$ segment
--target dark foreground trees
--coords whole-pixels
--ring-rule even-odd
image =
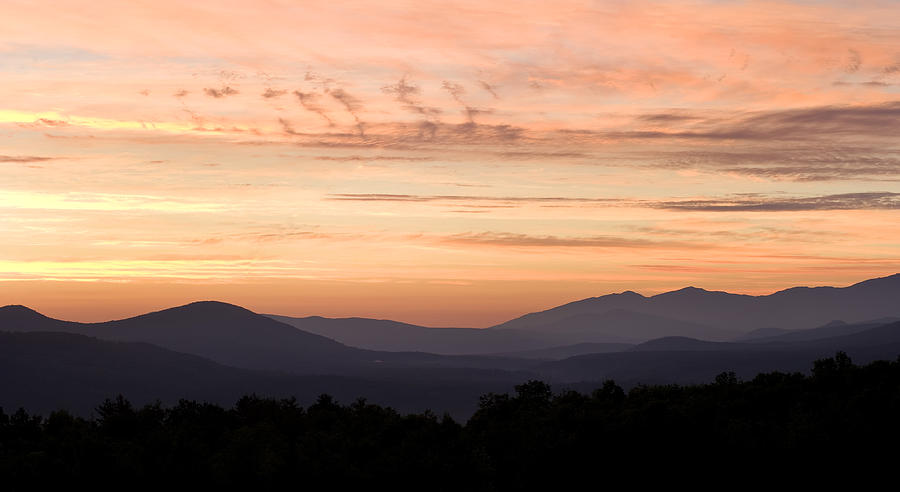
[[[640,483],[642,473],[688,477],[728,469],[744,475],[755,468],[829,471],[828,463],[847,463],[864,455],[895,457],[900,437],[900,362],[876,362],[859,368],[842,353],[814,363],[812,375],[769,373],[744,382],[725,372],[711,384],[691,386],[639,386],[627,392],[609,381],[589,394],[567,391],[554,394],[549,385],[535,380],[516,387],[513,395],[483,395],[477,413],[463,426],[446,416],[440,418],[429,412],[407,415],[361,401],[342,406],[325,395],[306,409],[293,401],[244,396],[232,409],[187,400],[167,409],[157,404],[136,408],[121,397],[101,403],[92,419],[77,418],[61,410],[41,419],[22,410],[9,414],[0,411],[0,476],[8,491],[90,483],[101,489],[115,486],[135,490],[196,487],[207,489],[263,489],[281,487],[315,490],[557,490],[567,482],[609,484],[610,477],[630,476]]]

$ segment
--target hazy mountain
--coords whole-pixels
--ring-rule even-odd
[[[617,352],[624,351],[631,349],[635,345],[623,343],[578,343],[578,344],[550,347],[546,348],[514,352],[502,353],[496,355],[520,358],[548,360],[557,360],[585,354]]]
[[[803,330],[785,330],[781,333],[770,336],[752,338],[746,341],[754,343],[808,341],[853,334],[868,330],[868,329],[898,321],[898,318],[892,317],[875,320],[871,320],[859,323],[849,324],[840,320],[836,320],[822,326],[815,328]]]
[[[127,319],[98,323],[57,322],[48,326],[47,318],[37,313],[26,316],[21,314],[26,308],[20,306],[0,308],[0,329],[8,331],[59,331],[82,334],[108,340],[151,343],[168,349],[202,356],[223,364],[248,368],[306,372],[349,364],[360,364],[377,358],[363,351],[343,345],[327,338],[303,332],[240,307],[220,302],[204,301],[146,314]],[[11,309],[17,315],[10,320],[6,312]],[[31,319],[41,321],[35,324],[28,323]]]
[[[809,361],[834,355],[835,351],[846,351],[856,362],[868,362],[881,359],[895,360],[900,354],[900,321],[852,334],[809,341],[754,343],[718,343],[678,337],[669,337],[648,342],[625,352],[583,355],[558,361],[546,362],[534,368],[535,372],[551,380],[570,382],[612,379],[626,386],[637,384],[699,383],[710,380],[722,372],[733,371],[741,378],[752,378],[756,373],[773,371],[792,372],[809,370]]]
[[[405,411],[445,410],[465,419],[474,410],[479,395],[491,391],[507,391],[512,385],[525,380],[528,376],[496,371],[433,369],[405,372],[408,377],[354,378],[335,376],[302,375],[257,371],[227,367],[197,356],[170,351],[150,344],[106,341],[75,334],[51,332],[17,333],[0,333],[0,406],[10,412],[21,406],[42,414],[62,407],[87,416],[102,399],[122,394],[139,405],[157,400],[171,404],[182,398],[193,399],[231,405],[240,396],[248,394],[277,397],[297,397],[301,404],[309,404],[320,394],[327,393],[344,402],[351,402],[361,397]]]
[[[374,350],[391,351],[419,351],[440,354],[487,354],[527,350],[550,346],[555,343],[555,337],[551,334],[534,333],[516,330],[490,330],[467,328],[431,328],[393,321],[362,318],[325,318],[317,316],[299,318],[276,315],[266,315],[275,320],[295,327],[303,331],[325,336],[350,346]]]
[[[801,330],[792,330],[780,328],[766,327],[752,330],[735,338],[733,341],[740,342],[774,337],[785,334]]]
[[[501,369],[515,370],[524,368],[528,362],[510,358],[479,356],[445,356],[414,352],[389,352],[365,350],[347,346],[328,338],[299,330],[293,327],[234,305],[219,302],[203,301],[121,320],[98,323],[78,323],[53,320],[22,306],[7,306],[0,309],[0,331],[52,331],[76,333],[108,340],[151,343],[171,350],[198,355],[229,366],[253,369],[285,371],[308,374],[381,374],[411,366]]]
[[[515,320],[496,327],[490,331],[505,331],[514,326],[516,330],[547,334],[553,334],[557,339],[572,343],[581,342],[636,343],[665,336],[676,335],[715,340],[726,340],[734,337],[736,333],[692,322],[619,308],[594,312],[583,312],[584,306],[577,306],[571,313],[564,309],[556,312],[553,316],[538,316],[539,321],[531,318],[522,326]]]
[[[869,280],[845,288],[823,287],[797,287],[763,296],[753,296],[716,292],[690,287],[649,297],[630,292],[586,299],[567,304],[545,311],[528,314],[497,326],[492,329],[515,329],[542,332],[559,331],[568,325],[579,331],[590,327],[590,320],[597,320],[594,329],[625,339],[639,338],[626,322],[619,325],[603,318],[608,313],[621,310],[696,324],[719,330],[735,332],[747,331],[761,327],[789,329],[809,329],[839,318],[850,323],[881,317],[900,316],[900,273],[891,276]],[[689,336],[714,340],[725,340],[721,331],[706,335],[683,333],[684,327],[671,324],[666,336]],[[665,324],[653,329],[666,330]]]
[[[742,343],[724,342],[715,342],[686,337],[674,336],[676,337],[665,337],[652,340],[639,344],[630,349],[630,351],[646,352],[675,351],[715,351],[738,350],[747,350],[755,348]]]

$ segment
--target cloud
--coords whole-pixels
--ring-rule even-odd
[[[385,86],[381,89],[384,93],[392,95],[398,101],[407,104],[417,104],[415,97],[419,95],[421,91],[419,87],[408,83],[405,74],[396,84]]]
[[[216,98],[221,98],[233,95],[239,94],[239,91],[229,86],[224,86],[222,89],[206,88],[203,89],[205,94],[211,97]]]
[[[653,203],[650,207],[672,210],[691,211],[724,212],[734,211],[743,212],[769,212],[835,210],[845,210],[900,209],[900,193],[884,192],[865,192],[798,198],[754,197],[740,197],[720,199],[687,200],[679,201],[665,201]]]
[[[847,61],[844,67],[844,71],[848,73],[853,73],[858,72],[860,68],[862,63],[862,58],[860,53],[856,50],[852,49],[848,49],[848,54]]]
[[[490,108],[483,109],[471,106],[464,101],[463,97],[466,93],[465,89],[462,85],[444,80],[441,87],[448,92],[451,96],[462,108],[462,112],[466,119],[466,123],[459,125],[457,131],[470,132],[476,124],[475,117],[482,114],[490,114],[494,110]]]
[[[530,151],[524,150],[522,151],[505,151],[496,153],[497,156],[506,159],[573,159],[590,157],[590,153],[582,152],[558,151]]]
[[[350,156],[319,156],[315,157],[316,160],[335,161],[406,161],[410,162],[425,161],[430,161],[434,158],[426,157],[400,156],[368,156],[352,155]]]
[[[386,194],[372,193],[343,193],[339,194],[330,194],[326,197],[331,200],[350,201],[393,202],[447,202],[457,205],[462,202],[493,202],[525,204],[530,203],[617,203],[619,199],[564,197],[525,197],[503,196],[439,195]]]
[[[838,136],[900,137],[900,125],[895,124],[900,118],[900,101],[880,104],[851,106],[829,106],[739,114],[730,118],[709,118],[702,115],[691,116],[683,112],[661,113],[651,116],[656,121],[669,121],[693,119],[699,121],[687,129],[679,131],[638,130],[602,133],[605,137],[632,139],[648,139],[671,138],[726,140],[816,140]]]
[[[475,123],[475,117],[479,115],[486,114],[491,114],[494,110],[490,108],[484,109],[477,108],[469,106],[464,107],[464,113],[469,123]]]
[[[26,156],[22,155],[16,156],[4,155],[0,155],[0,163],[27,163],[42,162],[50,160],[55,159],[54,157],[34,156]]]
[[[356,193],[328,194],[325,199],[339,201],[432,203],[455,207],[482,208],[507,208],[531,205],[549,206],[584,205],[664,209],[668,210],[720,212],[734,211],[741,212],[753,211],[766,212],[831,210],[849,210],[900,209],[900,193],[884,192],[863,192],[809,197],[788,198],[762,195],[739,195],[688,200],[643,200],[616,198],[596,198],[545,196],[517,197],[511,196],[463,195],[424,195],[402,194]]]
[[[769,112],[747,118],[730,131],[721,132],[725,135],[731,134],[737,138],[745,137],[794,138],[813,138],[817,136],[836,135],[863,135],[900,136],[900,125],[896,125],[900,118],[900,102],[892,102],[883,104],[864,106],[830,106],[802,109]]]
[[[354,118],[360,136],[365,138],[364,127],[364,123],[359,117],[358,113],[362,108],[361,102],[356,98],[347,93],[342,88],[339,88],[328,91],[329,95],[343,105],[348,113]]]
[[[892,74],[900,73],[900,62],[897,62],[890,65],[886,66],[882,69],[883,74],[888,75],[894,75]]]
[[[479,84],[484,90],[492,95],[494,99],[499,99],[499,97],[495,90],[493,86],[486,82],[481,80],[478,81]]]
[[[261,95],[263,98],[267,99],[276,98],[282,96],[288,92],[285,90],[276,90],[271,88],[267,88]]]
[[[459,234],[443,237],[441,242],[450,243],[518,247],[554,247],[577,248],[654,248],[680,246],[692,246],[684,243],[654,241],[645,239],[600,235],[572,237],[568,237],[549,235],[533,235],[513,233],[484,232]]]
[[[755,146],[749,147],[737,147],[732,150],[695,150],[658,153],[663,162],[648,164],[653,167],[666,167],[676,169],[696,169],[720,173],[744,175],[768,179],[800,181],[863,180],[900,180],[900,157],[896,157],[891,147],[854,145],[772,146]]]
[[[689,114],[684,112],[673,112],[675,111],[667,113],[653,113],[641,115],[636,118],[640,121],[659,124],[670,123],[678,123],[688,121],[693,121],[703,119],[701,116]]]
[[[317,102],[319,95],[315,93],[305,93],[297,90],[293,93],[298,99],[302,107],[308,111],[317,114],[327,122],[329,126],[334,126],[334,123],[324,110]]]
[[[465,93],[465,89],[462,85],[444,80],[442,83],[442,88],[446,90],[456,102],[464,106],[467,105],[463,102],[462,97]]]
[[[39,118],[33,123],[41,125],[55,127],[62,127],[69,126],[68,122],[61,120],[52,119],[44,118]]]
[[[294,130],[294,129],[292,125],[286,120],[282,118],[278,118],[278,120],[283,129],[284,133],[291,135],[296,135],[299,133]]]
[[[393,96],[394,100],[400,102],[405,110],[424,116],[427,122],[432,121],[436,122],[438,116],[443,112],[438,108],[423,105],[417,96],[422,92],[419,87],[408,82],[405,74],[396,84],[388,85],[381,88],[382,92]],[[434,133],[429,131],[428,133]]]

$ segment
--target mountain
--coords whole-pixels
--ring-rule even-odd
[[[753,378],[757,373],[776,371],[789,372],[808,371],[809,361],[831,356],[838,351],[847,352],[858,364],[878,360],[895,360],[900,354],[900,321],[874,327],[857,333],[808,341],[753,343],[733,343],[711,342],[681,337],[669,337],[651,341],[624,352],[583,355],[562,360],[543,363],[532,369],[544,378],[561,382],[598,381],[612,379],[625,386],[640,384],[682,384],[707,382],[724,371],[733,371],[741,378]]]
[[[766,327],[752,330],[737,337],[732,341],[739,342],[748,341],[766,338],[770,338],[801,330],[792,330],[780,328]]]
[[[787,330],[781,333],[770,336],[753,338],[746,341],[754,343],[783,342],[809,341],[852,334],[862,332],[875,327],[891,323],[900,320],[894,317],[889,317],[876,320],[870,320],[859,323],[849,324],[839,320],[836,320],[822,326],[815,328],[803,330]]]
[[[740,332],[745,332],[762,327],[785,329],[805,329],[817,327],[837,318],[853,323],[875,318],[900,316],[900,273],[888,277],[873,279],[842,288],[828,287],[797,287],[762,296],[739,295],[690,287],[649,297],[632,292],[627,292],[580,300],[540,312],[531,313],[491,328],[500,330],[513,329],[537,332],[553,332],[561,330],[593,331],[625,339],[647,339],[628,322],[604,319],[609,313],[623,311],[662,318],[660,324],[652,327],[658,334],[661,329],[667,332],[663,336],[686,336],[716,340],[728,340],[724,333],[731,332],[731,340]],[[711,331],[706,334],[684,332],[685,327],[673,323],[677,322],[697,324]],[[590,320],[595,320],[593,329]]]
[[[389,373],[395,369],[409,367],[447,367],[501,369],[519,369],[525,366],[524,361],[498,357],[448,356],[412,352],[400,353],[365,350],[347,346],[328,338],[303,331],[235,305],[211,301],[203,301],[125,319],[100,323],[79,323],[53,320],[21,306],[0,307],[0,331],[34,332],[47,330],[80,334],[107,340],[150,343],[167,349],[201,356],[222,364],[241,368],[280,371],[307,374],[358,374]]]
[[[576,344],[551,347],[540,349],[503,353],[496,354],[496,355],[520,358],[546,360],[558,360],[580,355],[598,353],[619,352],[629,350],[635,346],[631,344],[619,343],[580,343]]]
[[[29,316],[9,316],[10,307],[0,308],[0,329],[8,331],[55,331],[76,333],[108,340],[149,343],[175,351],[198,355],[231,366],[257,369],[307,372],[319,369],[331,369],[349,364],[361,364],[375,360],[376,356],[317,335],[306,333],[234,305],[211,301],[203,301],[121,320],[98,323],[57,322],[48,325],[47,318],[35,313]],[[12,313],[21,313],[24,307],[12,307]],[[30,320],[40,320],[31,325]]]
[[[453,411],[455,415],[470,414],[480,393],[509,390],[513,385],[535,377],[571,385],[613,379],[627,388],[638,384],[707,382],[723,371],[733,371],[745,379],[763,371],[808,371],[810,361],[846,351],[858,362],[896,358],[900,352],[900,322],[882,324],[852,333],[810,340],[788,340],[751,343],[713,342],[681,337],[661,337],[620,352],[585,354],[554,361],[492,356],[447,356],[410,352],[384,352],[356,349],[228,304],[203,302],[107,323],[84,324],[53,320],[21,306],[0,307],[0,405],[10,408],[22,405],[35,409],[66,407],[86,412],[101,399],[121,392],[138,403],[158,398],[171,403],[181,397],[229,404],[242,394],[251,392],[270,396],[296,396],[307,401],[323,391],[347,400],[362,396],[383,404],[414,411],[428,408]],[[611,349],[609,345],[582,344],[575,347],[559,347],[556,356],[566,356],[566,351]],[[847,328],[835,322],[824,329]],[[235,367],[221,361],[227,360],[243,366]]]
[[[716,340],[726,340],[733,337],[735,333],[695,323],[622,309],[613,309],[599,313],[581,313],[543,324],[539,329],[531,328],[534,332],[554,334],[558,339],[571,342],[634,343],[674,334]]]
[[[654,352],[677,351],[714,351],[737,350],[749,350],[754,348],[741,343],[725,342],[715,342],[686,337],[674,336],[672,337],[665,337],[652,340],[639,344],[630,349],[630,351],[637,352]]]
[[[274,320],[290,325],[300,330],[324,336],[353,347],[385,351],[417,351],[448,355],[471,354],[490,354],[535,349],[553,345],[555,340],[552,334],[534,333],[516,330],[489,330],[469,328],[431,328],[387,320],[360,318],[325,318],[317,316],[299,318],[275,315],[266,315]]]
[[[138,406],[158,400],[171,405],[182,398],[231,405],[241,396],[251,394],[273,397],[296,397],[302,405],[309,405],[320,394],[327,393],[346,403],[362,398],[407,412],[420,412],[428,408],[449,412],[464,419],[474,411],[479,395],[492,391],[504,391],[527,378],[523,375],[493,371],[470,370],[425,369],[413,377],[388,379],[314,375],[297,375],[275,372],[256,371],[224,366],[198,356],[170,351],[150,344],[106,341],[77,334],[52,332],[16,333],[0,333],[0,406],[9,412],[21,407],[40,413],[63,408],[87,416],[103,399],[122,394]]]

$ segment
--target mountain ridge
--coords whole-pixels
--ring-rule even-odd
[[[900,316],[900,273],[883,277],[869,279],[844,287],[794,287],[759,296],[705,290],[695,287],[688,287],[648,297],[623,293],[581,299],[542,311],[530,313],[494,326],[488,329],[515,329],[537,331],[546,331],[566,318],[578,315],[597,316],[616,309],[627,309],[638,313],[659,316],[675,320],[696,323],[737,332],[748,331],[761,327],[778,328],[813,328],[835,319],[846,319],[849,323],[877,317]]]

